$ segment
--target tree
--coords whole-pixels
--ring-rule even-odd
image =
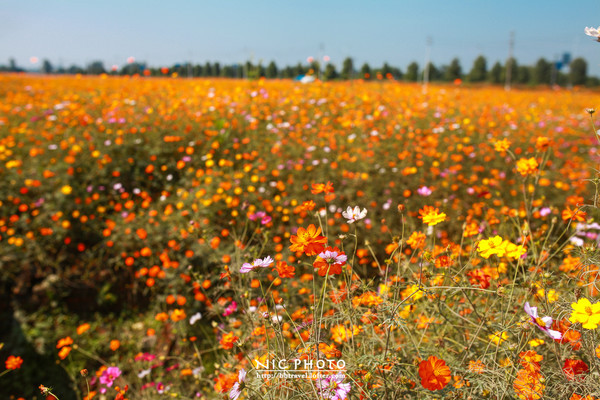
[[[221,76],[221,66],[219,62],[215,62],[213,66],[213,76],[217,76],[215,77]]]
[[[530,83],[531,79],[531,67],[527,66],[518,66],[516,69],[516,75],[514,81],[519,84],[526,84]]]
[[[49,60],[45,59],[44,58],[42,65],[41,71],[45,74],[51,74],[54,70],[53,66],[52,65]]]
[[[532,73],[532,82],[535,84],[550,84],[552,72],[552,64],[543,58],[540,58],[537,62],[533,68]]]
[[[487,76],[487,62],[484,56],[480,55],[474,60],[473,66],[468,75],[468,80],[471,82],[482,82],[486,80]]]
[[[442,72],[431,62],[429,62],[428,65],[428,69],[424,69],[424,74],[426,70],[428,73],[428,80],[429,82],[441,80],[442,76]],[[422,78],[425,79],[425,77]]]
[[[343,62],[341,74],[341,78],[346,80],[351,79],[353,78],[354,74],[354,64],[352,58],[348,57],[343,61]]]
[[[449,81],[453,81],[457,79],[462,79],[462,68],[458,59],[459,58],[454,58],[451,62],[449,66],[445,69],[444,74],[444,80]]]
[[[405,77],[406,80],[411,82],[415,82],[418,80],[419,74],[419,67],[417,62],[413,62],[408,65]]]
[[[394,79],[402,79],[403,75],[402,71],[398,68],[396,67],[392,67],[391,72]]]
[[[97,75],[101,74],[106,73],[106,71],[102,62],[103,61],[94,61],[87,66],[87,72],[88,74]]]
[[[270,79],[273,79],[278,77],[278,74],[279,72],[275,62],[273,61],[271,61],[268,65],[266,69],[266,77]]]
[[[570,64],[569,78],[572,85],[582,85],[586,84],[587,78],[587,62],[582,58],[575,58]]]
[[[325,81],[337,79],[339,75],[334,65],[330,63],[328,63],[325,68],[324,74],[323,76]]]
[[[372,72],[371,68],[368,63],[364,63],[360,71],[361,78],[366,79],[368,79],[367,80],[372,78]]]
[[[214,76],[214,72],[212,64],[210,62],[206,62],[206,63],[203,69],[203,76],[210,77]]]
[[[488,73],[488,82],[495,84],[499,84],[502,83],[503,72],[503,68],[500,62],[496,62],[492,67]]]

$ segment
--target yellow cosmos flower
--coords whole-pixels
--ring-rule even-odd
[[[570,322],[575,323],[581,323],[584,329],[596,329],[600,323],[600,303],[592,304],[589,300],[585,298],[580,298],[577,303],[572,303],[571,306],[574,309],[569,319]]]
[[[522,158],[517,161],[517,171],[523,176],[525,176],[533,174],[537,171],[539,165],[537,161],[534,157],[528,159]]]
[[[505,244],[501,236],[496,236],[479,242],[477,249],[479,253],[483,258],[488,259],[490,256],[495,254],[500,257],[506,254],[506,249]]]

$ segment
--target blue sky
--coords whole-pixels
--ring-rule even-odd
[[[277,0],[162,0],[110,0],[94,1],[72,0],[0,0],[0,64],[7,64],[10,57],[14,57],[20,66],[31,67],[29,60],[32,56],[49,59],[54,65],[85,65],[94,60],[102,60],[107,67],[113,64],[124,65],[129,55],[152,66],[170,65],[187,61],[234,63],[251,59],[265,63],[274,60],[278,65],[295,64],[311,56],[316,58],[328,55],[338,67],[346,56],[352,56],[357,67],[368,61],[375,68],[385,61],[404,70],[412,60],[424,65],[427,37],[432,38],[431,59],[437,66],[448,63],[455,57],[459,58],[465,72],[471,68],[473,60],[480,54],[486,56],[489,68],[495,61],[504,61],[508,55],[510,31],[515,31],[514,54],[519,64],[533,64],[541,57],[552,60],[566,52],[587,58],[590,73],[600,76],[600,44],[585,36],[584,27],[600,27],[600,0],[557,1],[519,0],[490,1],[486,0],[343,0]]]

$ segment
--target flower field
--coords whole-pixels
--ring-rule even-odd
[[[3,327],[0,338],[0,394],[11,399],[361,399],[600,399],[599,203],[598,143],[593,123],[600,96],[592,91],[535,89],[505,91],[499,87],[448,85],[427,87],[392,81],[317,82],[309,85],[289,81],[164,78],[0,75],[0,312]]]

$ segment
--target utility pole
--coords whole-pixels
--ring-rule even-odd
[[[514,43],[514,31],[510,31],[509,47],[509,51],[508,58],[506,64],[506,75],[505,90],[509,91],[511,87],[511,79],[513,59]]]
[[[430,65],[430,61],[432,42],[432,38],[428,35],[426,42],[427,43],[426,52],[425,65],[423,75],[423,85],[422,89],[423,93],[426,93],[429,80]]]

